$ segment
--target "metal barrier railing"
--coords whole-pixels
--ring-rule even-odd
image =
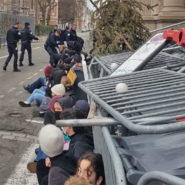
[[[106,181],[106,185],[113,185],[111,184],[120,185],[127,185],[125,174],[122,162],[120,157],[115,147],[110,134],[108,128],[103,125],[107,125],[118,124],[115,120],[106,118],[98,118],[96,119],[92,119],[76,120],[78,119],[72,120],[58,120],[56,124],[60,127],[63,126],[93,126],[93,135],[95,148],[95,152],[102,154],[104,165]]]
[[[110,55],[108,55],[104,57],[96,58],[94,58],[91,65],[94,65],[94,68],[90,67],[90,69],[93,74],[96,73],[96,78],[99,77],[98,70],[100,74],[100,67],[103,71],[104,69],[104,76],[110,75],[112,73],[122,64],[131,56],[132,52],[124,52],[120,54]],[[169,54],[165,52],[160,52],[160,53],[146,64],[141,70],[151,69],[156,68],[161,68],[168,69],[174,71],[182,70],[180,69],[185,66],[185,59],[180,58],[180,57]],[[117,67],[112,69],[111,68],[111,64],[113,63],[117,65]],[[169,50],[164,50],[167,51]]]
[[[150,33],[154,34],[155,33],[164,31],[166,29],[170,29],[175,27],[180,26],[185,24],[185,21],[180,22],[175,24],[172,24],[168,26],[163,27],[161,28],[150,31]]]
[[[161,69],[156,69],[152,70],[147,70],[119,76],[102,78],[80,83],[79,87],[84,91],[91,97],[103,108],[117,120],[127,128],[132,131],[138,133],[161,133],[178,130],[185,129],[185,123],[183,122],[179,123],[175,122],[167,124],[159,124],[152,125],[153,122],[151,120],[145,121],[145,125],[142,125],[142,119],[152,117],[156,120],[158,120],[157,117],[165,117],[169,119],[183,117],[185,109],[185,75],[183,74]],[[128,92],[122,93],[116,93],[115,86],[122,81],[128,85]],[[165,122],[165,118],[164,118],[163,123]]]
[[[155,180],[155,181],[164,183],[168,185],[185,185],[185,180],[169,174],[163,172],[155,171],[153,172],[149,172],[142,176],[139,181],[137,185],[147,185],[153,181]]]

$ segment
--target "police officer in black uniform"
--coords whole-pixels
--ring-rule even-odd
[[[13,70],[14,72],[18,72],[20,71],[17,67],[18,53],[17,44],[20,38],[21,33],[20,33],[18,29],[19,24],[17,21],[17,24],[16,22],[12,28],[8,30],[6,40],[7,40],[7,44],[8,50],[9,55],[6,60],[3,67],[3,70],[6,71],[8,65],[12,57],[13,54],[14,56],[14,61]]]
[[[71,27],[70,31],[71,32],[67,33],[66,38],[67,44],[69,49],[74,50],[79,54],[80,54],[84,44],[84,40],[81,38],[77,36],[76,29],[77,28],[76,24],[73,24]]]
[[[32,62],[32,52],[31,43],[33,39],[36,40],[40,40],[35,36],[33,35],[30,29],[30,23],[28,22],[25,23],[25,27],[21,32],[21,55],[19,61],[20,61],[19,66],[23,66],[23,65],[22,61],[23,62],[25,50],[27,50],[28,54],[29,66],[31,66],[35,64],[33,63]]]
[[[49,35],[53,34],[54,33],[58,30],[58,25],[55,25],[53,29],[50,31]]]
[[[50,56],[50,64],[54,67],[56,67],[57,64],[59,59],[59,55],[56,48],[59,47],[57,46],[62,44],[60,38],[60,30],[59,30],[55,31],[56,32],[50,34],[48,37],[44,46],[46,51],[47,51]]]

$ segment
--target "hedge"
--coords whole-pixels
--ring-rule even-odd
[[[50,31],[54,28],[54,25],[43,25],[39,24],[35,26],[35,31],[36,35],[40,36],[47,35],[48,35]]]

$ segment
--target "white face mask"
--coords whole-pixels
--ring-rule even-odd
[[[67,135],[67,133],[64,127],[61,127],[62,130],[64,135]]]

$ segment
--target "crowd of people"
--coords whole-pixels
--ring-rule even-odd
[[[59,30],[57,24],[55,27],[49,34],[48,38],[44,46],[50,57],[50,65],[47,65],[44,69],[44,74],[31,84],[23,87],[29,93],[29,97],[25,100],[19,101],[19,105],[29,109],[34,103],[38,108],[38,113],[44,119],[42,128],[39,133],[39,148],[35,149],[36,157],[32,162],[28,163],[27,167],[31,173],[36,173],[39,185],[104,185],[105,183],[103,160],[101,155],[94,152],[93,136],[91,127],[76,127],[66,126],[60,128],[56,126],[56,120],[79,119],[87,119],[90,107],[88,103],[87,96],[78,86],[78,83],[84,80],[84,76],[81,55],[84,42],[82,38],[78,37],[76,33],[76,25],[75,24],[63,31]],[[88,64],[89,59],[85,54],[85,59]],[[66,47],[63,42],[68,42]]]

